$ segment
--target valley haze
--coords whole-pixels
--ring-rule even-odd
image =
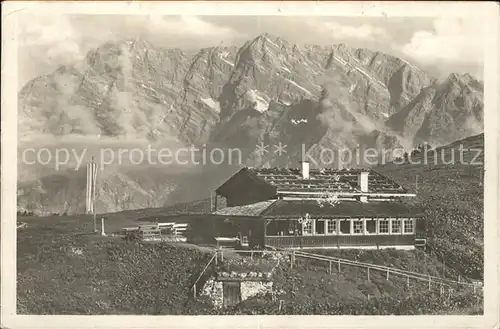
[[[410,315],[424,315],[419,323],[428,327],[491,327],[499,322],[494,238],[498,193],[497,135],[495,97],[497,58],[498,5],[434,3],[340,3],[326,2],[182,3],[124,3],[7,5],[12,10],[4,18],[14,32],[3,32],[2,45],[13,43],[16,51],[2,54],[7,63],[17,59],[17,67],[2,66],[2,78],[14,71],[16,79],[2,88],[2,106],[5,93],[15,94],[14,109],[2,113],[2,296],[16,296],[2,304],[2,327],[50,326],[39,315],[61,315],[61,326],[75,325],[72,315],[83,315],[79,326],[142,326],[145,318],[152,327],[173,323],[169,315],[182,315],[181,326],[199,327],[224,318],[221,325],[252,327],[265,325],[326,326],[326,317],[305,318],[297,315],[332,315],[335,325],[361,325],[355,315],[370,316],[370,326],[404,326]],[[6,230],[6,218],[17,211],[17,221]],[[5,137],[10,133],[18,138],[14,150]],[[247,322],[240,321],[224,315],[244,315]],[[4,262],[16,270],[15,275],[4,270]],[[129,315],[125,319],[93,315]],[[14,250],[3,241],[14,237]]]
[[[166,205],[207,197],[210,191],[242,166],[294,166],[305,157],[318,160],[325,166],[341,167],[371,165],[378,161],[389,162],[425,143],[437,147],[483,132],[483,81],[467,73],[455,73],[451,70],[458,68],[453,60],[444,61],[439,73],[429,67],[422,57],[414,58],[400,46],[377,43],[377,38],[387,33],[395,33],[391,26],[404,27],[398,42],[416,42],[416,34],[408,26],[424,29],[434,26],[431,20],[412,18],[406,24],[395,18],[381,28],[376,20],[361,25],[359,32],[372,26],[375,34],[348,34],[356,26],[342,19],[323,17],[317,23],[318,33],[324,33],[325,40],[302,38],[285,30],[281,36],[266,31],[254,37],[243,38],[256,32],[244,29],[246,24],[266,25],[267,18],[239,17],[237,22],[231,18],[162,16],[151,23],[213,29],[212,44],[196,50],[196,36],[189,45],[189,33],[183,44],[175,38],[169,43],[159,41],[153,28],[123,40],[118,31],[97,43],[98,37],[90,34],[92,24],[105,24],[98,16],[78,17],[72,22],[64,17],[54,17],[52,24],[69,24],[68,31],[84,37],[74,39],[81,54],[55,68],[57,56],[50,63],[52,70],[27,82],[19,92],[19,171],[18,210],[39,213],[80,213],[84,208],[70,200],[83,192],[83,176],[70,173],[69,168],[78,170],[93,157],[99,162],[105,184],[99,185],[99,194],[113,194],[115,184],[132,200],[149,200],[115,204],[100,200],[97,209],[102,212]],[[23,45],[34,56],[47,47],[64,53],[64,49],[48,40],[46,45],[32,42],[35,31],[29,31]],[[346,43],[334,43],[328,28],[338,27],[348,25],[338,41],[350,39],[355,46],[362,40],[375,49],[353,47]],[[195,192],[184,184],[186,177],[200,177],[203,186]],[[292,18],[276,17],[293,30],[302,20]],[[163,176],[152,186],[140,179],[146,174]],[[470,62],[482,67],[479,57],[471,57]],[[50,22],[36,18],[34,22],[49,26]],[[119,19],[115,18],[106,23],[112,27]],[[468,49],[457,43],[457,52]],[[170,38],[167,30],[159,30],[166,38]],[[269,149],[259,150],[261,144],[269,145]],[[363,155],[357,162],[356,151]],[[44,200],[44,207],[34,200]],[[279,145],[283,146],[280,152],[274,152]],[[72,142],[74,147],[61,146]],[[151,147],[162,152],[150,152]],[[451,71],[443,76],[446,67]],[[70,184],[73,191],[65,191]],[[434,24],[443,24],[437,18]]]

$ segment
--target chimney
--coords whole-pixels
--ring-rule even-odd
[[[360,189],[361,192],[364,193],[368,192],[368,181],[369,171],[365,170],[363,170],[359,173],[358,178],[358,185]],[[361,202],[367,202],[367,196],[361,196],[360,199]]]
[[[308,161],[300,161],[301,167],[301,174],[303,179],[309,179],[310,177],[309,173],[310,165]]]

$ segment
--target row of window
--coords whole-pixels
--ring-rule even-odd
[[[346,220],[342,219],[338,220],[322,220],[316,219],[314,225],[312,220],[303,226],[303,235],[322,234],[413,234],[415,230],[415,223],[414,219],[395,219],[363,220]]]

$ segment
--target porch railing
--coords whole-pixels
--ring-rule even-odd
[[[404,270],[385,266],[361,262],[335,257],[322,255],[300,251],[293,251],[294,257],[299,257],[329,262],[330,267],[329,268],[331,272],[332,264],[336,264],[339,270],[341,265],[345,265],[359,267],[367,269],[369,278],[369,271],[372,270],[383,272],[385,272],[388,281],[390,274],[406,277],[408,286],[410,278],[428,282],[430,288],[432,283],[436,283],[441,285],[445,285],[449,287],[453,286],[470,287],[474,289],[475,292],[477,288],[482,289],[482,284],[480,287],[476,284],[468,282],[463,282],[430,275],[422,273]]]

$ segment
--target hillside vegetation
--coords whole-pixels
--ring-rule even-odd
[[[364,270],[343,268],[341,273],[328,274],[325,265],[302,260],[293,271],[284,264],[275,274],[276,288],[285,292],[281,308],[278,300],[263,296],[246,301],[236,307],[221,311],[214,310],[204,302],[196,302],[189,297],[193,281],[208,260],[208,254],[199,248],[161,244],[147,244],[127,242],[115,237],[100,237],[92,234],[92,217],[81,216],[24,217],[20,220],[27,223],[28,227],[18,230],[18,312],[25,314],[482,314],[482,296],[469,290],[440,293],[436,286],[428,290],[427,283],[406,285],[406,280],[393,277],[388,282],[383,274],[372,273],[370,283]],[[416,203],[425,208],[428,225],[427,239],[433,253],[392,251],[327,251],[340,257],[441,276],[456,280],[459,276],[481,280],[483,276],[484,250],[482,165],[459,164],[447,165],[439,162],[432,165],[410,164],[378,166],[375,170],[391,177],[411,190],[417,190]],[[209,200],[202,200],[169,207],[106,214],[106,230],[112,232],[126,226],[137,225],[138,221],[184,212],[203,212],[209,210]],[[461,144],[466,148],[483,148],[483,136],[479,135],[445,147],[443,152],[448,155]],[[471,161],[470,151],[465,157]]]
[[[166,49],[140,39],[104,44],[88,52],[83,61],[69,64],[27,83],[18,94],[19,132],[19,163],[23,163],[22,152],[26,149],[35,148],[87,150],[85,164],[94,155],[97,162],[109,155],[100,154],[97,149],[110,148],[115,151],[137,147],[146,153],[147,144],[174,152],[178,147],[237,149],[241,152],[241,161],[226,155],[222,165],[214,164],[197,165],[192,175],[178,174],[171,165],[161,165],[159,170],[146,164],[129,168],[127,156],[115,155],[113,163],[121,163],[99,177],[98,191],[99,199],[98,209],[101,213],[165,206],[207,197],[209,192],[243,165],[295,166],[302,157],[302,146],[318,161],[323,148],[340,151],[344,149],[369,148],[381,149],[410,148],[424,142],[442,145],[483,131],[483,84],[468,74],[452,74],[438,82],[423,70],[401,58],[368,49],[350,47],[343,44],[322,46],[296,44],[275,36],[263,34],[245,42],[241,47],[219,46],[201,49],[192,54],[176,49]],[[84,212],[85,179],[83,171],[75,173],[73,163],[67,172],[56,171],[52,165],[21,164],[18,169],[18,209],[42,215],[57,213],[79,214]],[[270,145],[268,154],[262,156],[256,147],[262,143]],[[270,151],[281,143],[286,146],[286,153],[280,154]],[[31,152],[28,161],[36,159]],[[188,167],[179,161],[186,173]],[[153,162],[158,163],[153,151]]]
[[[375,168],[376,171],[391,177],[411,190],[418,194],[414,201],[419,204],[425,210],[428,227],[427,235],[429,244],[435,254],[464,275],[480,280],[483,278],[484,259],[484,192],[483,188],[484,172],[484,135],[480,134],[449,145],[437,150],[438,160],[436,164],[391,164]],[[441,153],[446,161],[450,161],[454,151],[456,158],[455,164],[444,164],[441,160]],[[462,164],[458,159],[458,149],[462,145],[464,149],[473,151],[464,151]],[[414,157],[414,163],[423,158],[422,154]],[[480,154],[478,158],[473,161],[476,154]],[[432,158],[432,154],[428,153],[428,158]]]
[[[354,268],[342,267],[341,272],[327,273],[325,265],[304,260],[298,260],[298,266],[292,270],[286,263],[280,264],[273,278],[276,289],[285,293],[276,300],[266,296],[258,296],[235,307],[224,310],[214,310],[206,300],[194,301],[191,296],[192,285],[211,255],[196,246],[125,242],[119,238],[109,237],[105,238],[88,234],[89,220],[75,217],[58,222],[59,216],[36,220],[27,219],[29,226],[19,232],[18,247],[18,313],[25,314],[259,314],[424,314],[453,311],[481,313],[481,296],[468,291],[440,292],[439,286],[435,286],[428,292],[427,283],[413,283],[407,288],[405,279],[392,276],[388,282],[384,273],[373,272],[369,282],[365,271]],[[420,252],[385,251],[374,252],[338,252],[340,256],[438,275],[443,265]],[[279,300],[284,301],[280,310]]]

